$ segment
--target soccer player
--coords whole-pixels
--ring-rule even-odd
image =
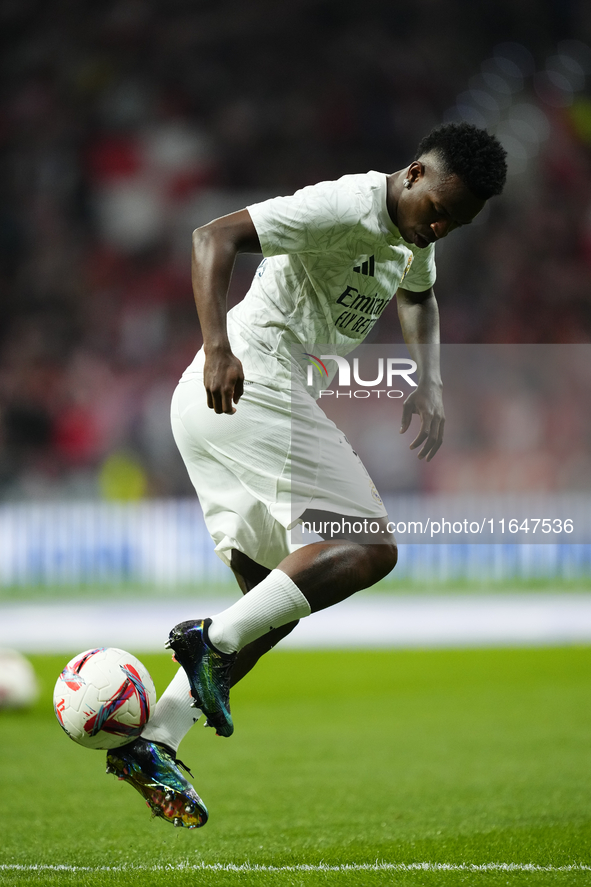
[[[401,431],[406,432],[416,412],[421,426],[411,445],[420,459],[431,460],[442,443],[444,420],[438,350],[439,324],[435,292],[435,242],[474,219],[489,198],[502,192],[506,176],[505,151],[493,135],[465,123],[439,126],[423,139],[410,166],[390,175],[373,171],[303,188],[292,196],[274,198],[213,221],[193,233],[192,282],[204,345],[179,382],[172,401],[173,433],[199,497],[216,552],[233,570],[244,597],[220,614],[175,625],[167,642],[181,667],[160,700],[140,739],[107,754],[108,769],[130,783],[146,798],[154,813],[179,826],[197,827],[207,822],[207,808],[179,769],[178,744],[202,712],[220,736],[233,733],[228,691],[301,619],[376,583],[396,566],[397,551],[382,501],[356,453],[307,391],[305,375],[292,360],[293,348],[305,354],[311,343],[328,343],[335,354],[344,356],[361,342],[395,294],[402,333],[418,369],[418,385],[404,402]],[[226,297],[237,253],[262,252],[263,260],[243,301],[226,315]],[[322,542],[294,543],[289,532],[297,522],[326,520],[343,529],[321,534]],[[368,517],[379,526],[379,535],[352,533],[351,524]],[[293,414],[309,445],[302,450],[290,436]]]

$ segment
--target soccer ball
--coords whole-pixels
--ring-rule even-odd
[[[17,651],[9,649],[0,649],[0,709],[9,708],[23,708],[32,705],[38,697],[38,686],[34,671],[29,661]]]
[[[88,748],[99,749],[112,749],[126,744],[139,736],[147,723],[156,700],[156,693],[153,681],[144,665],[134,656],[118,648],[99,648],[86,651],[73,658],[59,675],[54,691],[54,710],[61,726],[71,739]]]

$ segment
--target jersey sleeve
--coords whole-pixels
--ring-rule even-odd
[[[430,289],[434,285],[436,278],[435,253],[435,244],[431,244],[422,250],[417,249],[413,251],[414,256],[412,264],[407,274],[401,283],[401,287],[413,292],[423,292]]]
[[[341,179],[305,187],[291,196],[273,198],[247,207],[260,240],[263,256],[268,257],[290,254],[317,253],[327,251],[355,254],[355,235],[361,223],[361,218],[366,211],[362,193]]]

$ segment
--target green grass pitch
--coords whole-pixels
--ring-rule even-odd
[[[71,654],[32,657],[43,686],[43,696],[33,711],[0,714],[0,884],[105,885],[254,885],[454,885],[591,884],[591,648],[438,651],[272,652],[232,693],[236,734],[225,740],[197,725],[181,745],[180,755],[193,769],[195,785],[210,809],[210,822],[200,831],[177,830],[151,817],[139,794],[103,772],[105,753],[85,750],[69,741],[54,719],[50,695],[57,675]],[[167,656],[141,655],[161,692],[175,669]],[[516,864],[516,869],[493,869],[492,864]]]

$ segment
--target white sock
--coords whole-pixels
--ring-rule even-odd
[[[310,614],[311,610],[308,601],[294,582],[281,570],[275,569],[260,583],[229,608],[212,618],[212,622],[208,630],[208,635],[212,644],[223,653],[230,653],[238,651],[251,642],[273,629]]]
[[[167,745],[176,753],[182,739],[202,714],[201,710],[192,706],[193,697],[191,696],[189,682],[183,668],[179,668],[177,673],[158,701],[146,727],[141,734],[142,738]]]

